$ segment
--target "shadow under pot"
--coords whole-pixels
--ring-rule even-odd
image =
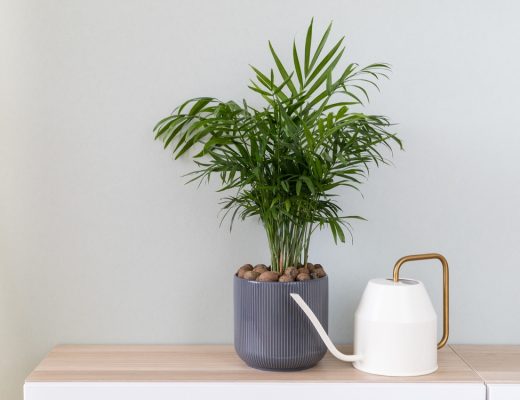
[[[235,349],[240,358],[250,367],[263,370],[288,371],[301,370],[310,368],[317,364],[323,357],[327,350],[318,333],[304,313],[291,297],[289,293],[296,293],[300,295],[314,312],[326,331],[328,327],[328,276],[307,281],[287,282],[259,282],[242,279],[234,275],[234,343]]]

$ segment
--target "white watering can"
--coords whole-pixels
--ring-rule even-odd
[[[330,352],[340,360],[353,363],[354,367],[362,371],[378,375],[397,376],[413,376],[429,374],[437,370],[437,351],[447,343],[449,332],[449,274],[447,261],[441,254],[431,253],[401,257],[394,266],[393,279],[373,279],[368,282],[355,314],[354,355],[345,355],[336,348],[313,312],[299,294],[291,293],[292,297],[306,314],[318,332]],[[437,344],[437,316],[422,281],[408,279],[399,279],[399,270],[405,262],[438,258],[443,268],[443,336]]]

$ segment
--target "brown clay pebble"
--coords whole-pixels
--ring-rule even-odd
[[[299,281],[306,281],[311,279],[310,275],[307,273],[299,273],[297,277],[295,278]]]
[[[279,279],[279,282],[293,282],[294,280],[294,278],[292,276],[284,274],[285,275],[281,275]]]
[[[301,267],[303,268],[299,268],[298,271],[299,275],[301,273],[309,274],[310,273],[309,269],[305,268],[307,267]]]
[[[237,274],[237,275],[239,278],[243,278],[245,273],[245,272],[253,270],[253,266],[250,264],[246,264],[244,265],[238,269]]]
[[[260,275],[260,273],[255,271],[246,271],[243,277],[243,279],[250,280],[256,280]]]
[[[311,279],[317,279],[319,278],[316,272],[311,272],[310,275]]]
[[[324,268],[316,268],[314,271],[314,272],[317,276],[319,278],[326,276],[326,274],[324,270],[322,269]]]
[[[315,268],[314,264],[310,263],[307,263],[306,266],[306,267],[311,273]]]
[[[318,269],[319,268],[323,269],[323,266],[320,264],[314,264],[314,269]]]
[[[253,271],[260,273],[260,274],[264,272],[268,271],[268,269],[266,265],[262,264],[258,264],[254,267]]]
[[[292,266],[290,267],[288,267],[285,271],[285,275],[287,275],[294,279],[298,274],[298,269]]]
[[[275,272],[271,271],[267,271],[262,273],[258,276],[257,281],[264,282],[277,282],[279,278],[279,274]]]

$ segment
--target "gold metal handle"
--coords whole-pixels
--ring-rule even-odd
[[[402,265],[407,262],[432,259],[436,259],[441,262],[443,269],[443,335],[437,346],[438,349],[442,348],[447,342],[449,335],[449,274],[448,263],[445,257],[437,253],[428,253],[426,254],[410,255],[400,258],[396,263],[393,270],[393,281],[396,282],[399,280],[399,272]]]

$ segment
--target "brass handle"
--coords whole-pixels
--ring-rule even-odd
[[[400,258],[396,263],[393,270],[393,281],[396,282],[399,280],[399,271],[402,265],[407,262],[431,259],[436,259],[441,262],[443,269],[443,335],[437,346],[438,349],[442,348],[447,342],[449,334],[449,274],[448,263],[445,257],[437,253],[428,253],[426,254],[410,255]]]

